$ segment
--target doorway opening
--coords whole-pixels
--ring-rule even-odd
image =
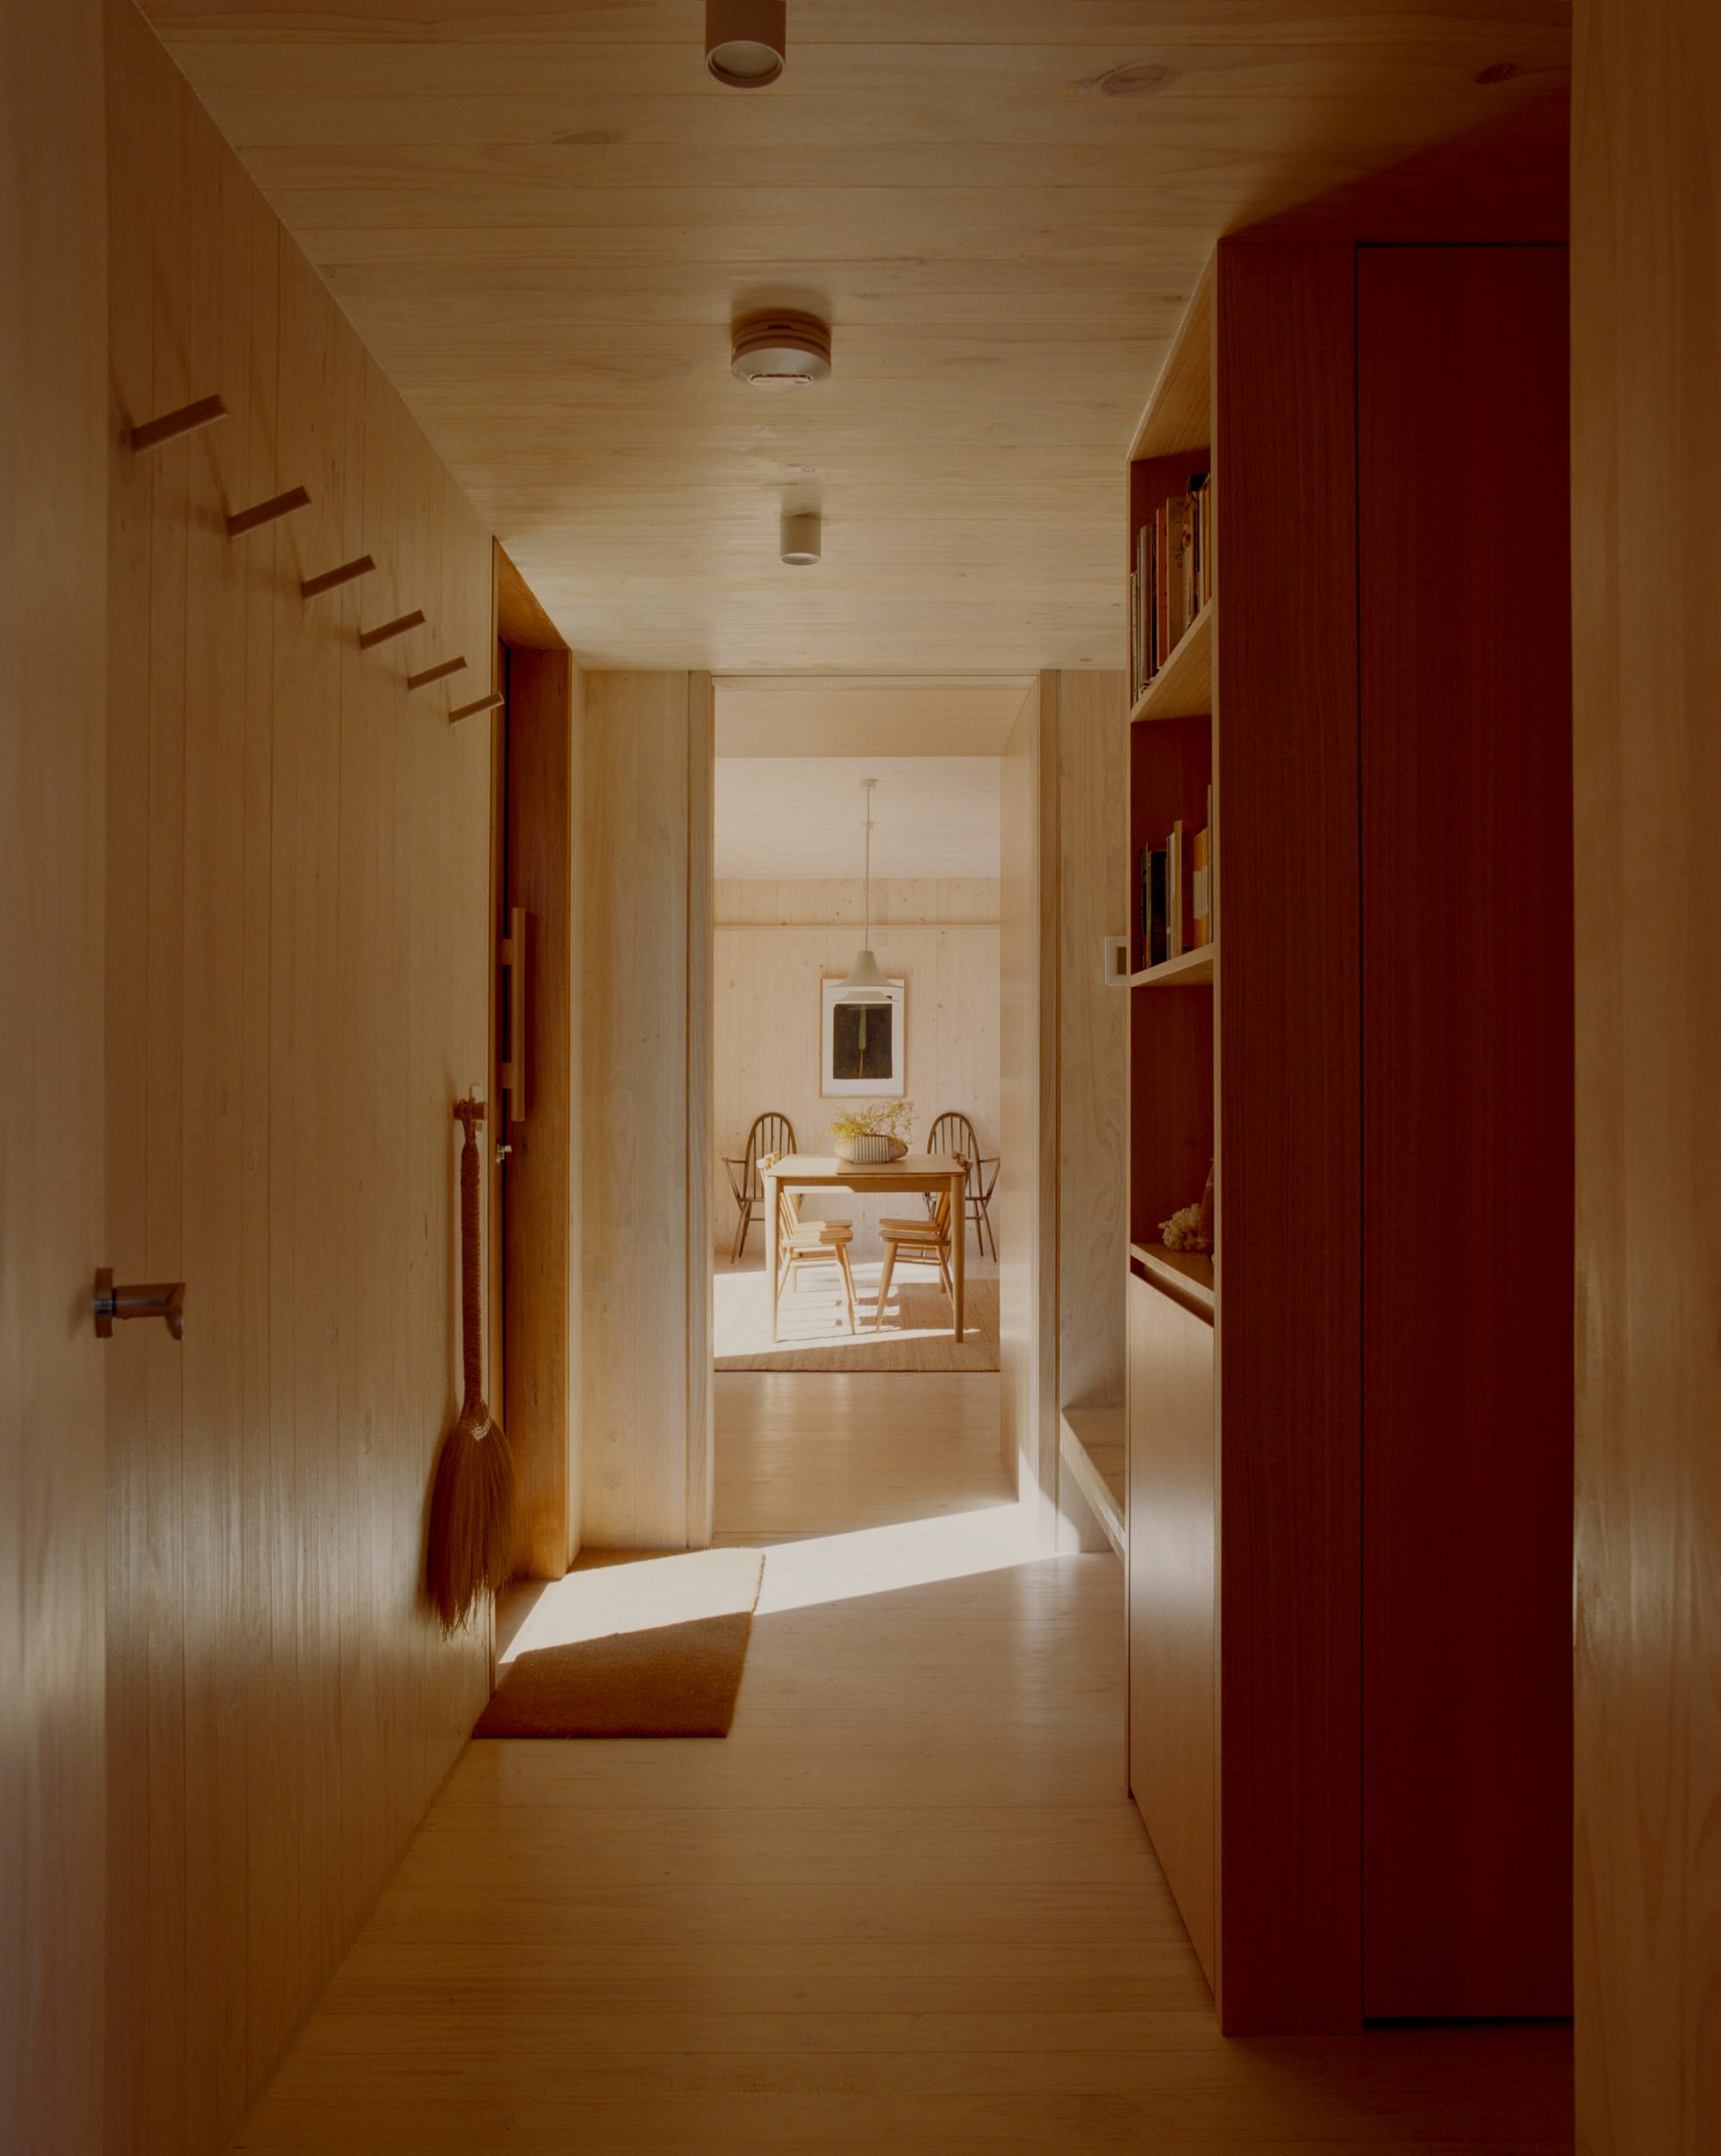
[[[773,679],[715,683],[712,1022],[713,1535],[719,1542],[875,1537],[856,1560],[894,1568],[907,1560],[890,1528],[944,1520],[983,1548],[1016,1528],[1017,1478],[1002,1439],[999,1302],[1001,1177],[1003,1171],[1001,909],[1002,756],[1029,685],[1019,680]],[[869,1124],[896,1158],[866,1165]]]

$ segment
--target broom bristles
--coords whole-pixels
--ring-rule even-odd
[[[438,1458],[429,1512],[426,1572],[427,1590],[446,1636],[466,1627],[485,1596],[496,1594],[510,1577],[515,1475],[510,1449],[502,1429],[484,1410],[477,1417],[464,1414],[446,1436]]]

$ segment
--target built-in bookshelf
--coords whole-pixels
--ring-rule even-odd
[[[1138,689],[1130,715],[1128,890],[1131,1076],[1130,1235],[1137,1248],[1160,1245],[1163,1222],[1201,1197],[1214,1154],[1213,1014],[1218,879],[1212,718],[1223,504],[1212,475],[1212,271],[1203,277],[1129,450],[1126,549],[1132,663]],[[1178,633],[1159,647],[1148,628],[1168,616]]]
[[[1141,688],[1131,711],[1132,722],[1203,715],[1210,712],[1212,705],[1212,673],[1215,605],[1210,596],[1157,673]]]
[[[1232,2034],[1360,2028],[1364,2017],[1561,2013],[1570,1992],[1562,1838],[1568,1827],[1570,1485],[1570,805],[1563,266],[1543,206],[1558,199],[1558,158],[1533,185],[1526,154],[1474,164],[1451,150],[1222,241],[1190,302],[1128,450],[1125,560],[1130,639],[1127,946],[1116,973],[1129,1001],[1128,1394],[1124,1423],[1131,1786]],[[1512,1246],[1514,1297],[1502,1300],[1453,1254],[1467,1226]],[[1501,827],[1513,831],[1513,937],[1500,938],[1497,891],[1452,866],[1493,857]],[[1199,1202],[1212,1170],[1212,1250],[1164,1225]],[[1200,833],[1202,905],[1168,899]]]
[[[1173,1290],[1212,1314],[1215,1289],[1215,1272],[1212,1255],[1194,1251],[1169,1250],[1160,1245],[1130,1244],[1131,1270],[1141,1277]]]
[[[1129,976],[1127,985],[1132,988],[1161,986],[1212,986],[1217,946],[1209,940],[1188,951],[1136,971]]]

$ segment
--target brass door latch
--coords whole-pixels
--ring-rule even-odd
[[[105,1268],[97,1271],[92,1305],[97,1337],[111,1338],[115,1320],[161,1317],[176,1340],[183,1340],[185,1282],[141,1284],[115,1287],[113,1270]]]

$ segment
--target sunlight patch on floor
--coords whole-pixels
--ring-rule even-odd
[[[767,1549],[765,1575],[756,1611],[758,1616],[867,1597],[1043,1561],[1033,1538],[1031,1510],[1012,1499],[972,1510],[842,1534],[773,1544]]]
[[[578,1569],[540,1590],[519,1628],[504,1646],[498,1637],[498,1671],[523,1653],[623,1634],[637,1633],[728,1614],[752,1607],[758,1578],[759,1552],[738,1548],[695,1551]]]

